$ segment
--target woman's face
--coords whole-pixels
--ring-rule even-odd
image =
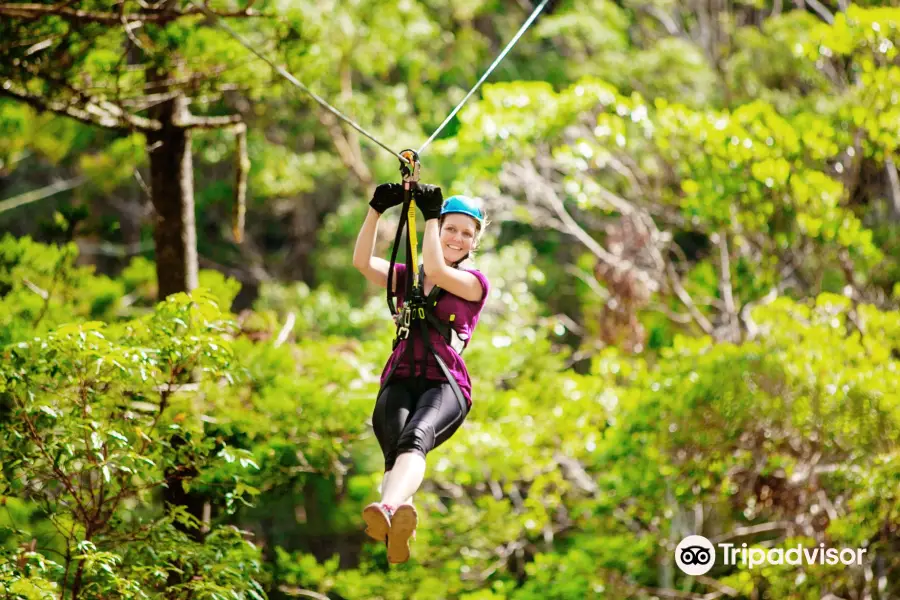
[[[475,240],[477,223],[472,217],[458,213],[451,213],[446,215],[440,233],[440,238],[444,257],[448,265],[457,262],[464,256],[472,251]]]

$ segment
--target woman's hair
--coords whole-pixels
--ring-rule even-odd
[[[471,199],[471,204],[479,209],[483,216],[483,221],[480,223],[473,218],[475,222],[475,236],[473,242],[472,250],[468,254],[467,259],[473,259],[478,248],[485,229],[489,226],[491,222],[484,207],[484,201],[480,198],[476,197]],[[442,230],[446,215],[441,215],[439,221],[439,230]]]

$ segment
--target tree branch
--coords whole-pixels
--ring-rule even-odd
[[[217,116],[201,116],[187,115],[181,119],[176,125],[186,128],[211,129],[222,128],[238,124],[243,122],[243,117],[240,113],[231,115]]]
[[[120,8],[119,17],[126,35],[136,47],[145,53],[149,52],[147,49],[134,33],[133,29],[141,27],[144,22],[136,21],[129,22],[126,18],[126,13],[124,12],[125,2],[123,1],[119,6]]]
[[[660,8],[650,4],[638,6],[638,10],[651,16],[657,20],[665,29],[670,36],[675,36],[686,37],[682,28],[678,25],[673,17]]]
[[[109,242],[93,243],[78,239],[77,243],[80,255],[100,255],[121,258],[125,258],[148,252],[154,248],[152,241],[150,242],[138,242],[126,244],[114,244]]]
[[[829,9],[817,0],[805,0],[806,4],[824,20],[830,25],[834,25],[834,15],[829,10]]]
[[[246,195],[248,174],[250,167],[250,162],[248,157],[246,125],[242,123],[235,127],[236,139],[237,144],[235,162],[236,179],[235,186],[235,196],[233,202],[233,214],[232,233],[236,243],[242,243],[244,235],[246,208]]]
[[[680,278],[671,263],[667,265],[667,271],[672,288],[678,298],[687,308],[694,320],[707,335],[712,335],[714,328],[708,319],[699,310],[696,306],[688,293],[681,284]]]
[[[22,90],[14,89],[11,80],[6,80],[0,87],[0,94],[22,101],[42,112],[50,112],[75,119],[84,123],[109,129],[124,131],[138,130],[144,132],[152,131],[160,129],[161,125],[158,121],[136,116],[120,110],[116,114],[112,114],[95,103],[89,102],[82,107],[73,106],[65,103],[42,99]]]
[[[670,320],[676,323],[684,325],[691,323],[694,319],[689,315],[675,312],[663,304],[661,303],[648,305],[648,310],[654,311],[664,315]]]
[[[765,296],[755,301],[746,303],[741,310],[740,315],[747,333],[747,340],[753,340],[759,335],[759,327],[752,317],[752,311],[756,306],[763,305],[767,305],[774,301],[778,296],[778,292],[777,288],[772,288]]]
[[[558,452],[554,454],[554,460],[563,468],[564,476],[575,484],[580,489],[594,498],[599,493],[599,489],[595,481],[585,470],[579,461]]]
[[[75,188],[83,184],[87,180],[83,175],[69,180],[61,181],[52,184],[39,189],[30,191],[8,199],[0,201],[0,213],[49,197],[61,192]]]
[[[149,8],[131,13],[94,12],[58,4],[49,5],[37,4],[19,4],[1,3],[0,8],[0,15],[7,17],[35,20],[51,16],[56,16],[75,23],[94,23],[114,26],[130,22],[141,22],[154,23],[162,25],[186,16],[203,15],[203,11],[198,8],[192,8],[182,11],[174,11]],[[257,17],[268,16],[248,8],[240,11],[212,13],[221,18],[242,17]]]
[[[774,531],[786,531],[790,529],[793,524],[789,521],[775,521],[744,527],[740,527],[709,540],[714,544],[718,544],[726,541],[749,536],[761,533],[766,533]]]
[[[526,195],[532,195],[535,191],[550,204],[566,227],[569,233],[575,237],[600,260],[617,271],[624,272],[634,272],[637,279],[651,291],[659,290],[659,284],[646,272],[630,261],[621,259],[604,248],[585,231],[578,224],[565,209],[561,200],[554,189],[541,178],[531,165],[516,167],[512,169],[522,181],[528,181],[523,185]]]
[[[280,585],[278,590],[290,596],[311,598],[315,600],[330,600],[329,597],[319,593],[297,587],[285,585]]]
[[[574,265],[567,265],[566,272],[576,277],[591,289],[601,300],[605,301],[609,299],[610,295],[609,291],[602,287],[594,276],[586,273]]]
[[[356,158],[352,145],[348,139],[344,134],[336,117],[329,112],[325,111],[318,111],[318,116],[320,121],[326,128],[344,165],[354,173],[362,185],[367,187],[371,185],[372,181],[372,176],[365,164]]]
[[[355,163],[362,165],[362,173],[366,177],[361,177],[361,181],[365,187],[372,183],[371,175],[364,163],[358,132],[351,128],[345,137],[350,147],[350,151],[355,158]],[[353,92],[352,71],[350,61],[345,58],[341,68],[341,103],[346,106],[351,104]]]
[[[715,588],[722,594],[732,597],[737,597],[741,595],[737,590],[708,576],[702,575],[697,577],[698,581],[708,586]]]
[[[728,340],[734,342],[738,342],[740,337],[739,323],[737,317],[737,310],[735,304],[731,279],[730,264],[730,255],[726,235],[724,231],[719,231],[713,237],[713,241],[719,247],[720,261],[720,278],[719,280],[720,290],[724,304],[724,309],[728,332]]]
[[[284,325],[280,331],[274,343],[274,347],[279,347],[284,344],[291,332],[295,324],[296,318],[294,312],[289,312]]]
[[[47,301],[50,297],[50,293],[44,290],[26,278],[22,279],[26,287],[27,287],[45,301]]]
[[[891,201],[892,215],[895,220],[900,220],[900,178],[895,164],[891,158],[885,159],[885,168],[887,173],[889,194]]]

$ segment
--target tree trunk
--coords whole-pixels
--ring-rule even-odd
[[[158,296],[160,300],[174,293],[191,291],[198,286],[198,266],[194,209],[193,176],[190,130],[179,125],[182,114],[188,110],[185,97],[179,97],[154,107],[154,117],[164,125],[161,129],[147,134],[147,144],[150,156],[151,189],[155,215],[154,231],[158,285]]]
[[[891,209],[890,213],[892,221],[896,222],[900,221],[900,177],[896,166],[894,162],[890,157],[885,160],[885,166],[888,182],[888,196],[890,200]]]
[[[188,109],[185,97],[179,97],[159,105],[152,110],[152,116],[163,124],[160,130],[147,134],[147,144],[150,156],[151,195],[155,213],[154,231],[158,295],[161,300],[172,294],[191,291],[198,286],[198,259],[197,255],[193,189],[193,175],[190,130],[180,125]],[[182,483],[184,478],[191,479],[197,475],[197,470],[189,464],[166,470],[165,503],[184,507],[196,519],[201,520],[204,502],[203,496],[186,491]],[[189,527],[176,523],[176,527],[199,542],[204,536],[200,528]],[[187,442],[176,432],[170,439],[174,453]]]

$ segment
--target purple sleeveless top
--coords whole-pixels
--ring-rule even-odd
[[[484,290],[482,299],[477,302],[467,301],[447,291],[443,291],[434,310],[434,314],[439,320],[450,323],[467,347],[476,326],[489,294],[490,286],[488,279],[476,269],[464,269],[477,277]],[[471,381],[465,364],[462,358],[444,339],[439,332],[429,327],[432,346],[446,364],[450,372],[455,378],[470,407],[472,403],[471,396]],[[415,376],[420,376],[422,355],[427,354],[426,379],[436,381],[448,381],[439,365],[420,338],[420,333],[416,323],[416,330],[409,335],[413,341],[413,355],[415,359]],[[381,377],[381,384],[384,384],[388,374],[395,363],[400,361],[392,377],[407,378],[411,376],[409,360],[405,355],[409,339],[400,342],[394,350],[384,368]],[[395,264],[398,294],[397,299],[398,310],[403,303],[406,279],[406,264]],[[450,322],[451,315],[455,315],[454,319]]]

